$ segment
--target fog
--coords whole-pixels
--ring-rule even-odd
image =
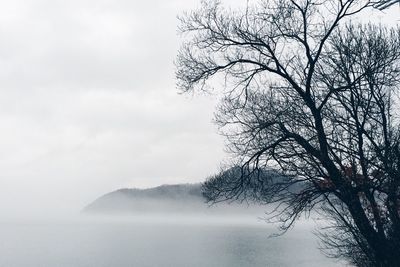
[[[148,197],[116,194],[111,199],[109,193],[122,188],[149,188],[166,184],[198,183],[215,174],[230,156],[224,150],[225,141],[212,123],[215,108],[220,97],[217,90],[207,93],[179,95],[175,82],[173,63],[183,37],[177,33],[178,20],[177,15],[201,5],[199,0],[140,1],[134,0],[60,0],[0,1],[0,216],[0,266],[15,267],[33,266],[84,267],[172,266],[176,267],[267,266],[339,266],[343,264],[326,258],[318,250],[318,241],[312,233],[316,226],[326,224],[323,220],[301,218],[292,231],[278,239],[269,236],[278,232],[277,224],[268,223],[264,220],[271,208],[250,203],[223,203],[210,207],[199,194],[172,194],[165,198],[154,196]],[[365,22],[398,23],[399,6],[383,12],[362,13],[356,20]],[[223,0],[232,7],[243,5],[248,1],[236,0]]]
[[[175,201],[156,200],[148,198],[135,201],[135,206],[129,206],[129,210],[102,209],[102,212],[90,212],[83,210],[80,214],[72,216],[33,216],[28,220],[1,220],[0,225],[0,234],[2,238],[0,245],[0,266],[14,267],[37,266],[83,267],[96,266],[104,267],[113,266],[123,267],[134,266],[147,267],[164,266],[185,267],[189,265],[194,267],[211,266],[219,267],[224,266],[236,267],[245,266],[298,266],[303,267],[340,266],[344,264],[325,257],[318,249],[318,239],[312,234],[317,226],[323,226],[325,222],[311,218],[302,218],[297,222],[296,227],[283,236],[271,237],[279,232],[278,224],[267,223],[265,211],[270,211],[271,207],[235,203],[229,204],[223,203],[209,207],[202,202],[184,200],[180,205]],[[122,203],[114,199],[111,204],[123,207]]]
[[[135,1],[42,1],[0,1],[1,39],[0,51],[1,63],[0,118],[2,125],[0,144],[0,165],[2,170],[0,180],[0,213],[9,216],[42,216],[76,212],[99,195],[121,187],[147,187],[167,183],[203,179],[214,172],[223,156],[222,142],[210,122],[215,101],[208,97],[179,96],[175,87],[173,61],[180,42],[176,33],[177,22],[176,15],[182,10],[193,5],[198,1],[155,1],[151,2]]]
[[[326,258],[317,251],[315,238],[309,234],[312,229],[304,225],[301,231],[291,233],[282,238],[267,238],[273,230],[263,225],[249,225],[243,224],[229,225],[201,225],[194,223],[162,223],[156,220],[148,221],[125,222],[121,221],[89,223],[67,223],[51,224],[37,223],[29,225],[21,223],[17,224],[1,225],[0,232],[2,239],[0,246],[0,265],[9,267],[42,266],[72,266],[76,267],[103,266],[117,266],[121,267],[136,266],[144,267],[165,266],[183,267],[220,266],[305,266],[309,267],[326,266],[340,266],[339,264]]]
[[[215,94],[179,95],[175,85],[173,62],[182,39],[177,33],[178,20],[176,16],[199,5],[199,0],[147,1],[104,0],[64,1],[43,0],[29,1],[17,0],[13,1],[0,1],[0,119],[2,127],[0,134],[0,213],[5,217],[35,217],[76,213],[98,196],[118,188],[129,187],[144,188],[164,184],[202,181],[218,170],[221,162],[229,156],[224,153],[224,142],[211,122],[214,108],[219,96]],[[394,21],[398,6],[384,12],[376,12],[369,16],[361,16],[376,21]],[[244,1],[228,1],[230,5],[243,5]]]

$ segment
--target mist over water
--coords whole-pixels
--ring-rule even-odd
[[[317,224],[312,220],[300,220],[294,229],[282,236],[271,238],[271,235],[278,232],[277,225],[268,223],[264,219],[270,207],[257,205],[253,203],[221,203],[209,206],[198,191],[198,185],[169,185],[147,190],[117,190],[101,196],[76,213],[37,213],[20,216],[3,217],[0,221],[0,267],[29,267],[33,266],[48,267],[155,267],[163,266],[186,267],[292,266],[340,266],[340,264],[325,257],[318,249],[317,239],[312,232]]]
[[[52,267],[80,267],[103,266],[124,267],[132,266],[145,267],[168,266],[174,267],[199,266],[213,266],[217,267],[234,266],[340,266],[340,264],[324,257],[317,248],[317,240],[311,233],[315,225],[312,221],[300,221],[294,230],[281,237],[271,238],[270,235],[277,232],[276,226],[269,224],[253,215],[236,213],[218,215],[214,214],[152,213],[117,216],[90,216],[82,214],[68,219],[62,218],[6,222],[0,223],[0,266],[15,267],[35,266]]]

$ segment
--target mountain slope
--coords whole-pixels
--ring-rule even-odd
[[[157,187],[146,189],[120,189],[104,195],[97,199],[86,207],[82,210],[87,213],[120,213],[155,212],[190,211],[194,209],[203,208],[207,207],[205,200],[201,193],[201,184],[178,184],[174,185],[162,185]]]
[[[218,201],[221,194],[220,190],[213,190],[222,186],[228,189],[235,185],[238,176],[241,175],[241,171],[238,167],[234,167],[208,180],[203,186],[206,188],[202,195],[202,183],[188,184],[162,185],[157,187],[146,189],[121,189],[111,192],[100,197],[83,209],[83,212],[93,214],[127,214],[150,213],[174,213],[178,212],[203,213],[216,212],[220,213],[231,212],[244,212],[255,209],[260,210],[261,206],[254,203],[239,203],[245,200],[239,198],[232,203],[225,202],[210,206],[206,201],[208,199]],[[287,187],[285,183],[291,179],[276,172],[271,170],[265,170],[260,173],[266,183],[260,183],[259,176],[249,177],[255,181],[250,183],[247,189],[251,193],[264,193],[272,183],[276,185],[280,183],[284,186]],[[296,184],[287,188],[290,192],[298,192],[303,189]]]

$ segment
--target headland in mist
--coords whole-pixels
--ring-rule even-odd
[[[83,210],[83,214],[98,215],[126,215],[159,214],[196,214],[200,215],[207,214],[211,215],[234,214],[238,213],[253,214],[258,217],[263,214],[262,210],[265,208],[253,203],[225,202],[211,205],[205,201],[207,200],[203,197],[200,182],[193,184],[183,184],[163,185],[146,189],[131,189],[125,188],[114,191],[101,196],[88,205]]]

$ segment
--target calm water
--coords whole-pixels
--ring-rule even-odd
[[[153,219],[143,220],[97,222],[93,221],[61,223],[2,223],[0,227],[0,267],[24,266],[35,267],[90,267],[126,267],[130,266],[139,267],[179,267],[270,266],[340,266],[338,263],[324,257],[317,248],[316,238],[310,234],[312,227],[306,224],[300,224],[287,235],[276,238],[268,238],[274,229],[263,222],[250,224],[239,222],[234,223],[230,220],[210,223],[196,219],[183,222],[179,220],[159,220]]]

